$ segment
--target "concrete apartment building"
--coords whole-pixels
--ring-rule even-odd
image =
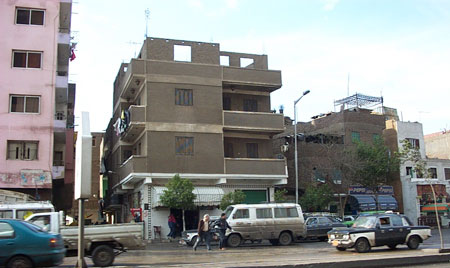
[[[70,53],[70,40],[71,0],[48,0],[44,1],[22,0],[0,1],[0,25],[3,38],[0,41],[0,71],[1,75],[0,92],[0,188],[29,194],[37,199],[46,200],[63,200],[66,195],[63,191],[64,184],[73,182],[73,131],[73,110],[75,85],[68,85],[68,68]],[[56,202],[57,208],[63,209],[65,204],[69,204],[72,200],[68,202]]]
[[[308,185],[315,184],[327,183],[331,185],[336,194],[347,194],[351,184],[346,180],[344,175],[341,171],[342,157],[343,150],[349,150],[356,147],[356,142],[372,143],[375,138],[381,137],[385,126],[385,116],[369,109],[354,107],[355,108],[344,109],[338,112],[332,112],[313,117],[313,120],[306,122],[301,122],[297,124],[297,134],[301,133],[298,139],[298,153],[299,187],[300,197]],[[295,196],[295,169],[294,126],[289,124],[286,128],[285,132],[275,136],[277,141],[274,145],[274,152],[279,151],[281,146],[287,146],[287,151],[283,154],[287,158],[288,166],[289,176],[287,185],[282,187],[287,189],[290,196]],[[337,206],[332,206],[331,209],[334,213]]]
[[[137,58],[121,65],[114,84],[113,115],[105,136],[106,166],[109,171],[108,179],[110,199],[107,203],[108,209],[123,201],[120,212],[114,215],[118,221],[127,221],[131,219],[130,209],[141,209],[147,230],[146,237],[150,239],[154,237],[153,230],[155,226],[162,226],[162,234],[168,233],[167,218],[170,211],[162,206],[159,199],[169,179],[177,174],[194,182],[197,197],[195,201],[196,209],[186,212],[187,228],[193,228],[204,213],[219,215],[218,205],[224,193],[238,189],[244,190],[248,202],[267,202],[273,200],[274,186],[285,184],[287,176],[285,159],[274,159],[272,152],[272,136],[284,130],[283,115],[272,113],[270,109],[270,93],[281,87],[281,72],[268,69],[267,56],[220,51],[220,44],[156,38],[147,38]],[[179,211],[171,211],[179,218]]]
[[[448,174],[450,170],[450,160],[427,157],[428,153],[424,137],[422,124],[418,122],[407,122],[392,120],[386,121],[386,128],[384,135],[386,141],[389,147],[394,151],[400,150],[402,141],[406,139],[415,147],[419,149],[422,158],[425,162],[430,174],[430,178],[422,178],[414,169],[414,164],[409,161],[401,164],[399,178],[396,179],[400,182],[400,187],[395,192],[398,199],[402,198],[403,207],[403,211],[413,222],[417,223],[417,219],[421,216],[421,211],[423,206],[432,202],[432,194],[430,184],[434,185],[436,193],[441,201],[445,203],[448,198],[450,191],[450,186]]]

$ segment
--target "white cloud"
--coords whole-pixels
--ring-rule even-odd
[[[339,2],[341,0],[322,0],[323,4],[324,2],[323,9],[327,11],[332,11],[336,6]]]

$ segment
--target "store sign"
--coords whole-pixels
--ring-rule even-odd
[[[349,187],[349,194],[355,195],[368,194],[374,194],[372,190],[371,190],[366,187],[357,185],[354,185]],[[384,185],[378,187],[378,194],[389,195],[393,195],[394,193],[394,191],[392,186]]]

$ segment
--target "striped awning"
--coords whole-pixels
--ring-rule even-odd
[[[197,198],[194,201],[194,205],[199,206],[216,206],[220,205],[224,192],[222,188],[216,187],[195,187],[193,191]],[[160,202],[160,198],[163,194],[167,188],[162,186],[152,186],[152,208],[159,207],[163,207],[162,203]]]
[[[435,205],[433,204],[431,205],[424,205],[421,209],[422,212],[434,212],[435,210]],[[436,207],[437,209],[437,211],[448,211],[449,207],[448,204],[440,204],[438,203]]]

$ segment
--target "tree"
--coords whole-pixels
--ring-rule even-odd
[[[400,158],[402,163],[404,163],[408,161],[412,162],[414,166],[414,170],[418,176],[424,178],[428,183],[432,191],[434,202],[435,214],[439,232],[441,244],[441,249],[445,248],[444,247],[444,243],[442,235],[441,226],[437,209],[437,200],[435,190],[433,185],[431,181],[429,180],[431,176],[427,167],[426,161],[422,157],[419,148],[412,145],[412,143],[405,139],[401,141],[402,147],[399,153]]]
[[[194,208],[194,201],[197,196],[193,193],[194,187],[192,183],[189,179],[183,179],[177,173],[172,179],[170,179],[166,185],[167,188],[161,196],[160,200],[163,205],[167,207],[177,209],[181,209],[182,213],[183,231],[185,230],[185,219],[184,215],[186,210]]]
[[[306,188],[305,192],[302,196],[299,201],[303,209],[310,212],[315,211],[324,211],[326,207],[333,199],[333,192],[327,184],[323,184],[318,186],[310,185]]]
[[[275,202],[280,203],[282,203],[286,201],[287,200],[286,195],[289,192],[285,189],[277,189],[274,194],[274,196]]]
[[[230,192],[224,195],[221,200],[220,207],[221,210],[225,210],[227,207],[231,205],[243,203],[246,197],[244,192],[240,190],[237,190],[233,192]]]
[[[391,152],[384,144],[384,139],[378,138],[374,140],[373,144],[361,143],[358,144],[355,152],[356,156],[356,182],[370,190],[374,193],[378,203],[378,190],[379,186],[386,184],[390,179],[393,172],[398,172],[400,161],[397,154]]]

